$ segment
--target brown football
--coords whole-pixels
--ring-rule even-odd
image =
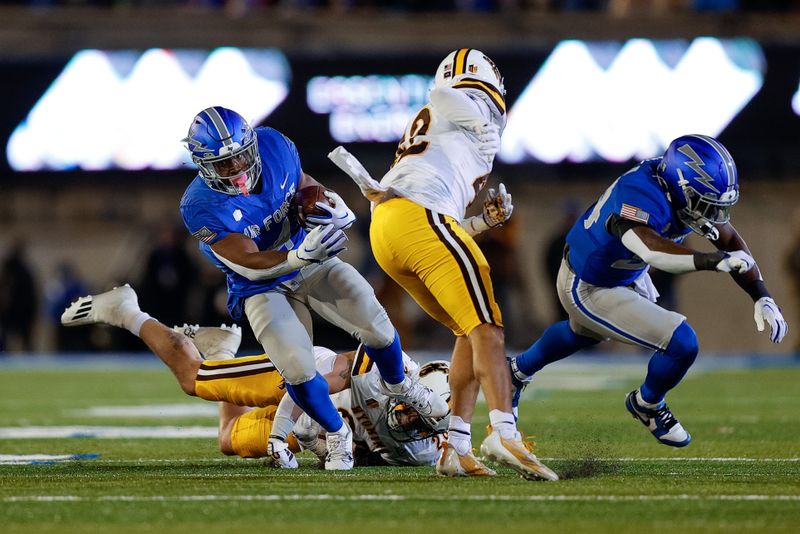
[[[306,222],[306,216],[311,215],[325,215],[328,214],[315,205],[318,202],[323,202],[329,205],[332,205],[331,201],[324,194],[328,189],[320,185],[312,185],[298,190],[293,197],[291,203],[291,211],[300,225],[304,226]]]

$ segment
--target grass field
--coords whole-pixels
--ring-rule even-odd
[[[670,406],[695,439],[687,449],[673,449],[660,445],[623,409],[623,396],[637,384],[645,362],[632,365],[554,366],[538,377],[521,406],[522,428],[536,435],[537,454],[563,478],[557,483],[526,482],[504,469],[495,479],[439,479],[430,468],[361,468],[349,473],[330,474],[317,470],[310,458],[303,458],[300,470],[285,473],[264,466],[263,461],[226,458],[217,453],[214,438],[153,439],[149,438],[100,439],[82,438],[19,439],[9,437],[8,428],[76,425],[201,427],[209,433],[216,422],[206,403],[182,395],[166,371],[157,367],[120,365],[58,368],[54,365],[34,368],[0,367],[0,428],[0,463],[14,454],[100,455],[94,458],[42,464],[0,465],[0,530],[3,534],[65,532],[274,532],[283,529],[336,533],[441,531],[446,532],[536,532],[559,531],[626,532],[797,532],[800,524],[800,418],[797,414],[800,367],[694,370],[670,398]],[[168,416],[164,406],[153,409],[162,416],[132,413],[108,416],[108,408],[178,405],[201,414]],[[474,424],[478,446],[485,417]]]

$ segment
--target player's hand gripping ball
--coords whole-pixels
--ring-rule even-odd
[[[324,192],[329,190],[320,185],[312,185],[300,189],[296,192],[291,201],[290,207],[290,211],[296,219],[300,226],[308,228],[314,225],[310,225],[307,220],[307,216],[328,216],[328,213],[317,205],[317,203],[322,203],[333,206],[331,202]]]

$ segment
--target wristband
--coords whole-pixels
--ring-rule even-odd
[[[718,252],[706,253],[702,253],[698,252],[693,254],[694,264],[697,271],[706,270],[715,271],[718,264],[729,255],[723,251],[716,251]]]

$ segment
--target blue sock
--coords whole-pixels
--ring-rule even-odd
[[[517,367],[524,373],[530,376],[542,369],[546,365],[564,358],[582,349],[600,343],[597,339],[579,335],[572,331],[569,325],[569,321],[565,320],[554,324],[547,328],[540,338],[528,349],[516,357]]]
[[[654,404],[661,402],[668,391],[675,387],[681,380],[696,358],[698,351],[698,341],[694,331],[684,320],[674,332],[669,344],[664,351],[655,352],[649,362],[647,375],[644,383],[640,388],[642,397],[646,402]]]
[[[384,381],[389,384],[397,384],[403,381],[405,376],[402,352],[399,336],[395,330],[394,341],[386,347],[382,348],[375,348],[364,345],[366,353],[369,357],[377,366]]]
[[[314,378],[303,383],[294,385],[286,384],[287,391],[291,397],[310,417],[316,421],[328,432],[335,432],[341,429],[343,422],[341,416],[330,399],[328,384],[324,378],[317,372]]]

